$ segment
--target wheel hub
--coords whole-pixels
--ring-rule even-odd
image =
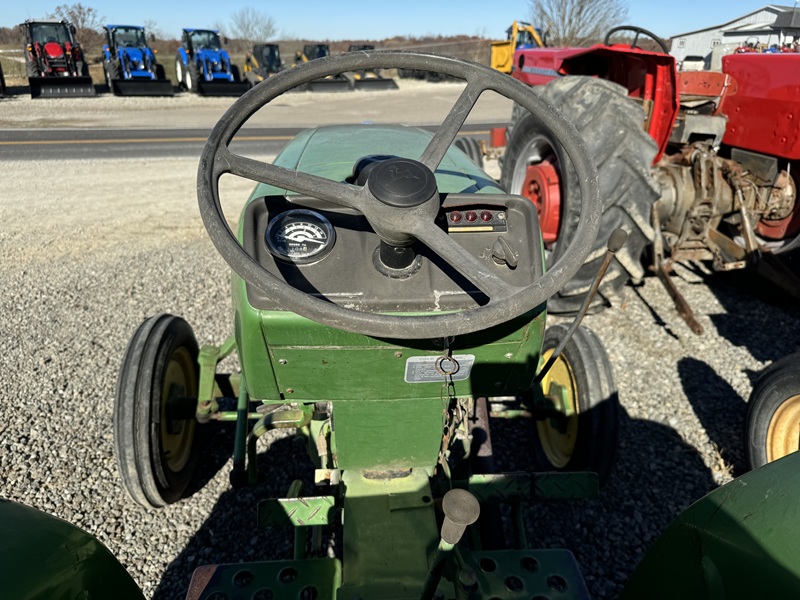
[[[527,166],[524,183],[522,188],[523,194],[535,204],[539,215],[539,219],[543,240],[546,245],[557,242],[561,213],[560,177],[551,156],[538,164]]]
[[[783,457],[800,449],[800,395],[796,395],[783,402],[773,416],[769,424],[767,435],[767,463]]]

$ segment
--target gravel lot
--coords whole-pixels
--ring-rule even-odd
[[[197,490],[190,498],[161,511],[147,511],[129,500],[119,484],[112,446],[111,415],[117,372],[128,339],[143,318],[163,311],[184,316],[193,326],[200,342],[220,342],[232,331],[227,269],[208,240],[197,213],[194,185],[197,160],[5,162],[0,207],[0,262],[3,351],[0,355],[0,386],[5,391],[0,433],[0,496],[22,501],[80,525],[100,538],[127,568],[149,598],[182,598],[193,568],[206,563],[289,557],[290,533],[254,531],[256,498],[284,495],[292,478],[309,476],[303,453],[285,436],[274,435],[260,449],[269,480],[251,490],[232,492],[227,484],[233,432],[227,427],[212,428]],[[654,278],[628,291],[625,306],[588,318],[588,325],[602,337],[611,358],[623,408],[618,464],[600,498],[591,501],[533,506],[526,514],[529,540],[540,547],[569,547],[575,552],[595,598],[614,598],[650,543],[674,516],[696,499],[743,470],[741,432],[754,374],[772,361],[797,348],[800,314],[790,303],[770,298],[762,283],[740,275],[709,275],[693,266],[682,270],[677,281],[707,332],[695,337],[675,314],[667,294]],[[82,108],[69,126],[206,126],[231,100],[171,98],[163,109],[149,99],[126,99],[124,111],[116,98],[33,102],[19,98],[1,102],[0,127],[65,126],[64,107]],[[531,435],[523,422],[500,422],[494,432],[502,468],[524,468]],[[446,86],[418,92],[406,106],[407,123],[421,119],[418,98],[444,105],[453,94]],[[235,216],[250,187],[248,181],[223,181],[226,213]],[[305,106],[312,98],[297,98],[307,123],[331,119],[336,107],[317,112]],[[503,114],[505,106],[493,106],[486,121]],[[376,110],[383,103],[351,95]],[[347,98],[335,100],[350,111]]]

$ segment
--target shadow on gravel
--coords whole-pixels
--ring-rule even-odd
[[[303,480],[308,491],[313,485],[313,469],[304,448],[297,445],[292,437],[283,437],[272,442],[266,452],[261,451],[258,457],[259,472],[265,480],[255,486],[237,490],[229,489],[221,495],[213,506],[209,506],[209,516],[178,556],[167,568],[151,600],[175,600],[185,597],[193,571],[201,565],[276,559],[288,559],[292,557],[293,532],[287,528],[257,529],[257,501],[272,497],[284,497],[294,479]],[[228,459],[233,448],[233,433],[227,441],[221,436],[214,440],[215,448],[209,448],[209,453],[223,455]]]
[[[673,428],[656,422],[631,418],[621,406],[619,447],[616,463],[607,483],[595,500],[531,504],[525,518],[529,544],[533,547],[551,548],[562,547],[571,549],[580,564],[592,598],[616,598],[646,551],[668,524],[684,509],[717,486],[704,462],[694,448],[686,444]],[[521,423],[492,421],[492,440],[515,439],[513,454],[497,456],[499,470],[525,469],[532,443],[533,427],[525,427],[523,431],[514,431]]]
[[[716,486],[709,471],[695,449],[687,445],[672,428],[652,421],[632,419],[621,408],[620,439],[617,462],[606,485],[597,499],[573,502],[529,503],[525,511],[526,532],[530,546],[536,548],[570,548],[576,555],[593,598],[616,598],[643,555],[668,524],[684,509]],[[284,529],[257,530],[255,524],[257,503],[260,499],[285,495],[292,480],[300,478],[308,483],[314,474],[304,450],[287,437],[273,442],[267,451],[259,454],[259,467],[266,475],[265,482],[252,488],[226,491],[210,509],[209,516],[177,558],[167,569],[154,595],[153,600],[182,598],[186,592],[193,570],[200,565],[246,561],[292,558],[292,531]],[[495,466],[499,472],[530,469],[534,428],[531,421],[491,419]],[[233,446],[226,444],[226,453]]]
[[[724,313],[709,316],[720,335],[736,346],[747,348],[755,359],[764,362],[773,361],[797,349],[798,345],[796,332],[800,330],[800,301],[753,272],[738,272],[715,274],[707,277],[709,288],[725,309]]]
[[[725,462],[733,467],[733,476],[738,476],[748,471],[745,459],[742,435],[747,411],[746,401],[721,377],[706,362],[690,357],[685,357],[678,361],[678,371],[685,394],[703,427]]]

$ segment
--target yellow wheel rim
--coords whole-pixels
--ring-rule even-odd
[[[571,416],[567,418],[567,426],[561,432],[556,426],[552,419],[537,421],[537,432],[541,446],[548,460],[555,468],[562,469],[567,466],[574,453],[578,432],[578,413],[579,409],[577,384],[571,367],[562,353],[542,381],[542,388],[546,395],[553,382],[564,389],[563,398],[569,409]],[[546,364],[553,352],[553,348],[544,352],[542,364]]]
[[[194,419],[180,420],[174,420],[170,423],[166,411],[168,400],[172,397],[197,397],[197,381],[195,363],[190,353],[185,347],[181,347],[172,355],[166,369],[161,398],[161,415],[160,426],[162,459],[167,468],[173,472],[178,472],[185,467],[191,455],[196,423]]]
[[[766,445],[767,463],[783,457],[800,449],[800,394],[788,398],[779,406],[770,421],[767,433]]]

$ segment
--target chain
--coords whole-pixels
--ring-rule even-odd
[[[455,394],[455,386],[451,376],[459,370],[459,363],[453,358],[450,344],[454,338],[443,338],[443,355],[438,357],[434,365],[437,372],[443,376],[443,382],[440,394],[443,407],[443,435],[438,460],[448,480],[451,481],[451,476],[448,460],[448,451],[453,438],[459,426],[465,421],[468,411],[466,400],[459,400]]]

